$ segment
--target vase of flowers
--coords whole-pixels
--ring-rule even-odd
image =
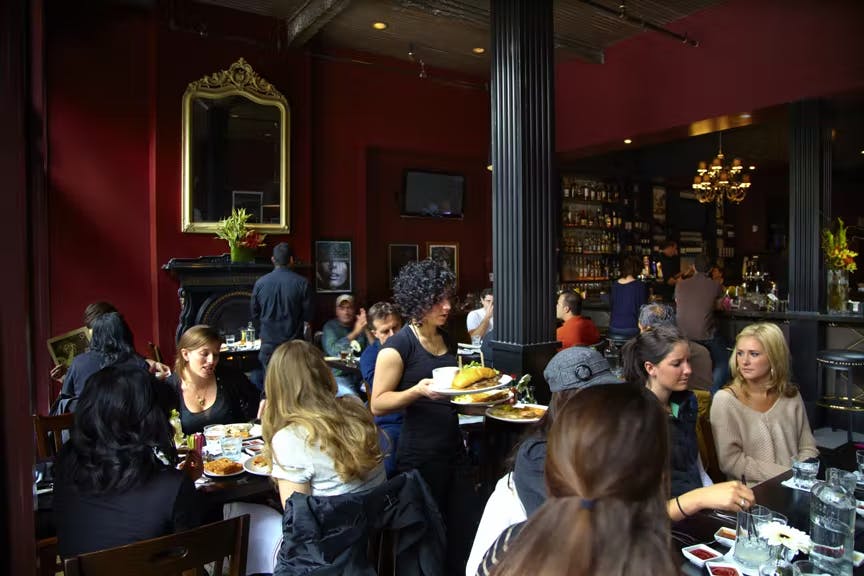
[[[232,262],[250,262],[254,260],[254,254],[256,249],[263,245],[266,235],[247,228],[247,223],[252,214],[246,212],[244,208],[237,209],[233,208],[230,217],[219,221],[217,229],[217,237],[228,242]]]
[[[838,218],[836,232],[832,232],[831,226],[822,230],[821,245],[826,258],[827,276],[826,290],[827,312],[831,314],[845,313],[849,294],[849,282],[848,273],[857,270],[855,258],[858,254],[848,248],[846,229],[843,220]]]

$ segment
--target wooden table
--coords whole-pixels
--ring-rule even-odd
[[[344,372],[362,376],[359,366],[359,361],[355,361],[351,362],[344,360],[329,357],[325,359],[325,363],[331,368],[337,369]]]
[[[785,487],[780,484],[793,475],[790,470],[758,485],[753,488],[757,503],[786,516],[790,525],[809,533],[810,493]],[[723,525],[734,529],[736,523],[734,519],[723,518],[712,512],[704,511],[688,519],[672,525],[673,545],[677,560],[681,563],[683,573],[689,575],[707,574],[707,570],[698,568],[684,558],[679,552],[682,547],[697,543],[709,543],[712,548],[724,553],[728,551],[727,547],[713,541],[715,531]],[[852,470],[856,469],[854,444],[847,444],[833,451],[826,451],[821,455],[820,478],[824,478],[825,470],[830,467]],[[855,550],[864,551],[864,518],[856,514],[855,537]],[[854,576],[864,576],[864,566],[854,569]],[[864,499],[864,492],[859,484],[856,494],[857,499]]]

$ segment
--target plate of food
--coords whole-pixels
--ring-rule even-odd
[[[490,391],[456,396],[451,398],[451,403],[463,406],[492,406],[506,402],[513,398],[513,392],[509,389],[499,389]]]
[[[264,476],[270,476],[270,464],[268,459],[262,454],[256,456],[248,459],[243,464],[243,468],[248,472],[255,475]]]
[[[468,394],[474,394],[498,389],[508,385],[513,379],[508,375],[503,375],[492,368],[480,366],[467,366],[460,369],[456,367],[440,368],[433,370],[433,383],[430,388],[435,392],[447,396],[458,396]]]
[[[210,477],[220,478],[237,476],[244,472],[244,465],[238,462],[225,458],[219,458],[204,463],[204,468],[203,473]]]
[[[260,424],[254,424],[246,422],[248,423],[238,423],[226,424],[224,430],[224,435],[230,437],[238,437],[245,440],[262,436],[261,435],[262,430]]]
[[[524,404],[518,403],[513,405],[507,404],[502,404],[486,409],[486,416],[499,420],[510,422],[529,423],[539,421],[546,413],[548,407],[536,404]]]
[[[736,533],[735,529],[724,526],[720,528],[714,533],[714,537],[717,542],[724,545],[728,547],[734,546],[736,539]]]

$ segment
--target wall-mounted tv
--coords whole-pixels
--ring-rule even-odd
[[[404,180],[404,187],[401,202],[401,214],[408,217],[463,218],[463,203],[465,184],[465,177],[461,175],[417,170],[406,170]]]

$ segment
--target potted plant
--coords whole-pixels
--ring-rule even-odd
[[[263,246],[266,235],[247,228],[247,223],[252,214],[246,212],[244,208],[237,209],[233,208],[231,214],[228,218],[219,221],[216,233],[217,237],[229,243],[231,262],[250,262],[254,260],[254,252],[258,247]]]
[[[858,254],[850,250],[847,243],[846,228],[842,219],[837,218],[837,230],[835,234],[829,226],[822,230],[821,243],[826,258],[827,274],[827,313],[845,313],[847,304],[849,284],[848,273],[857,270],[855,258]]]

